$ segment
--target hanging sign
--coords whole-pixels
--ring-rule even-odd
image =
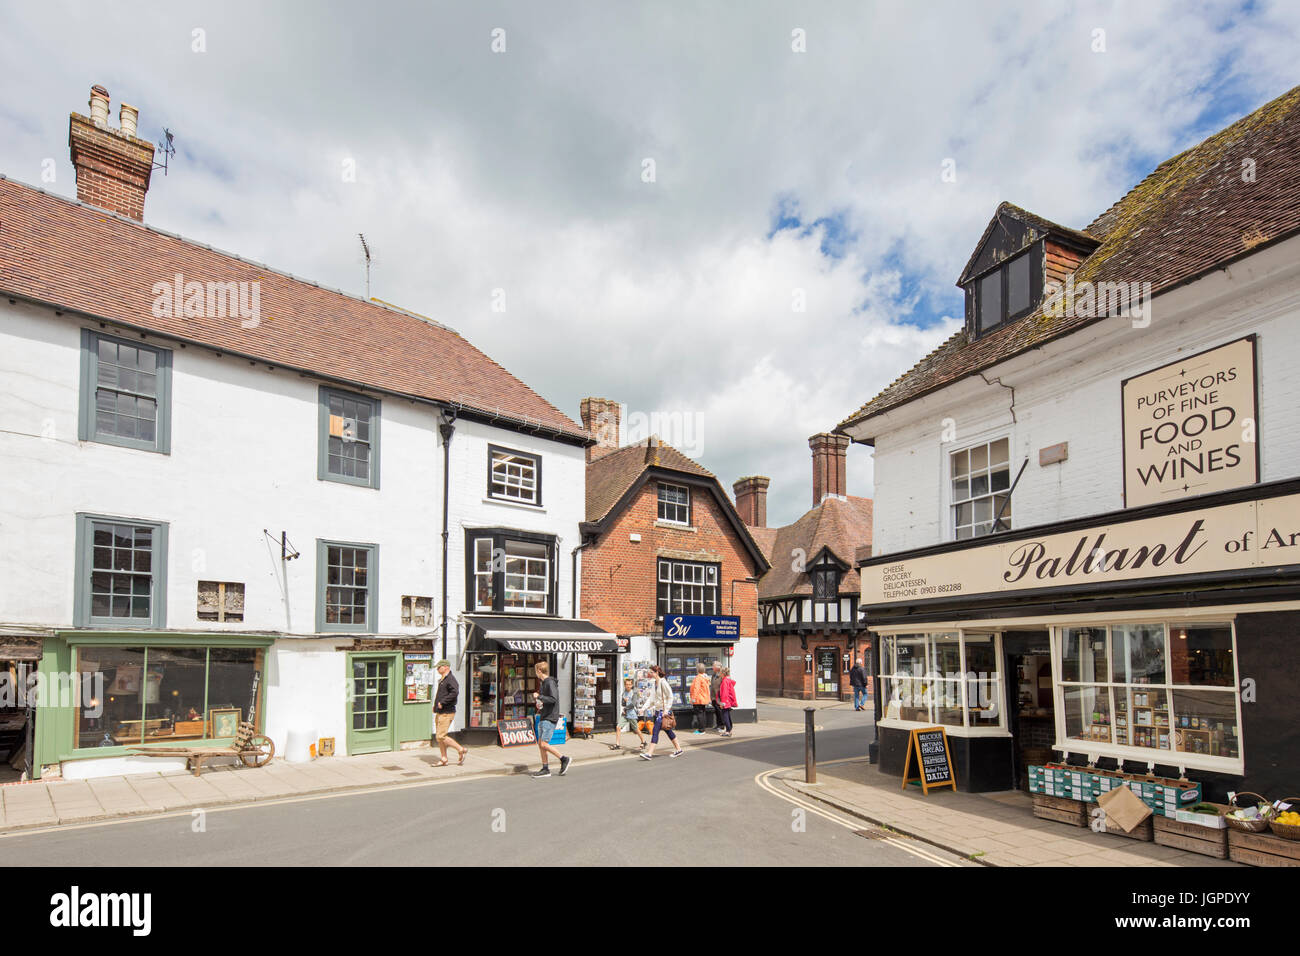
[[[941,727],[911,730],[903,775],[903,789],[914,780],[919,780],[923,791],[927,796],[929,789],[950,786],[956,792],[955,783],[945,730]],[[912,775],[914,753],[918,775]]]
[[[1253,484],[1259,480],[1259,449],[1257,435],[1255,336],[1251,335],[1125,380],[1121,385],[1125,507],[1134,507]]]

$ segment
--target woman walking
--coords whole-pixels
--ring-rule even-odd
[[[707,721],[707,710],[711,700],[711,687],[705,664],[699,662],[696,666],[696,674],[690,689],[690,699],[693,709],[693,718],[694,734],[704,734]]]
[[[662,668],[653,664],[650,669],[656,679],[648,697],[648,709],[654,716],[654,720],[650,743],[647,749],[638,755],[644,759],[653,759],[661,728],[667,734],[668,738],[674,745],[675,749],[671,756],[676,757],[683,753],[673,729],[675,722],[672,712],[672,707],[675,697],[673,689],[666,679]]]
[[[732,736],[732,725],[731,712],[737,705],[735,690],[735,681],[731,678],[729,668],[724,667],[721,671],[722,677],[718,693],[719,710],[724,724],[721,735],[727,737]]]

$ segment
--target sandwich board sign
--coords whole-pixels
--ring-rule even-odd
[[[955,780],[945,732],[943,726],[911,730],[903,774],[903,789],[914,780],[919,780],[923,791],[927,796],[929,789],[950,786],[956,792]],[[914,753],[919,776],[912,775]]]

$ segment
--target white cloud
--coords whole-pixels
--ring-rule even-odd
[[[352,292],[365,287],[357,234],[364,231],[375,253],[372,294],[444,320],[571,415],[588,393],[617,398],[640,410],[693,408],[708,425],[702,461],[727,484],[744,473],[771,475],[770,520],[791,521],[810,503],[807,435],[832,427],[948,335],[961,304],[953,283],[998,201],[1007,199],[1071,226],[1083,226],[1120,196],[1141,172],[1295,83],[1296,6],[1257,2],[1248,16],[1233,16],[1219,5],[1165,2],[1076,4],[1027,2],[1019,4],[644,4],[236,5],[39,4],[10,8],[0,39],[0,172],[39,185],[42,158],[58,159],[57,192],[75,194],[67,152],[67,112],[84,109],[92,82],[140,108],[143,133],[157,140],[164,124],[175,131],[180,152],[167,177],[155,176],[145,217],[150,223]],[[840,214],[855,236],[838,261],[820,255],[820,233],[767,235],[779,197],[794,196],[806,221]],[[850,490],[870,494],[869,456],[856,447],[850,455]],[[490,52],[490,30],[507,29],[508,53]],[[790,51],[792,28],[807,31],[807,53]],[[207,30],[207,53],[191,52],[193,28]],[[656,159],[657,182],[640,181],[643,158]],[[941,182],[940,163],[956,160],[957,183]],[[489,310],[495,288],[506,289],[506,313]],[[807,312],[791,311],[793,289],[806,289]],[[355,159],[357,182],[342,182],[340,164]],[[1106,30],[1106,52],[1092,52],[1094,29]]]

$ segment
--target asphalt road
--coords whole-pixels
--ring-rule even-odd
[[[20,865],[91,866],[144,866],[589,865],[696,866],[723,865],[824,865],[929,866],[955,858],[927,846],[919,856],[895,843],[855,834],[865,823],[835,820],[775,796],[755,780],[759,773],[803,762],[801,733],[690,750],[681,758],[669,758],[667,747],[650,763],[631,756],[575,765],[567,776],[536,779],[520,775],[419,785],[208,811],[201,833],[188,813],[56,829],[0,838],[0,856]],[[870,717],[842,704],[819,711],[817,745],[819,760],[864,756],[871,733]],[[769,720],[802,721],[801,708],[765,708]]]

